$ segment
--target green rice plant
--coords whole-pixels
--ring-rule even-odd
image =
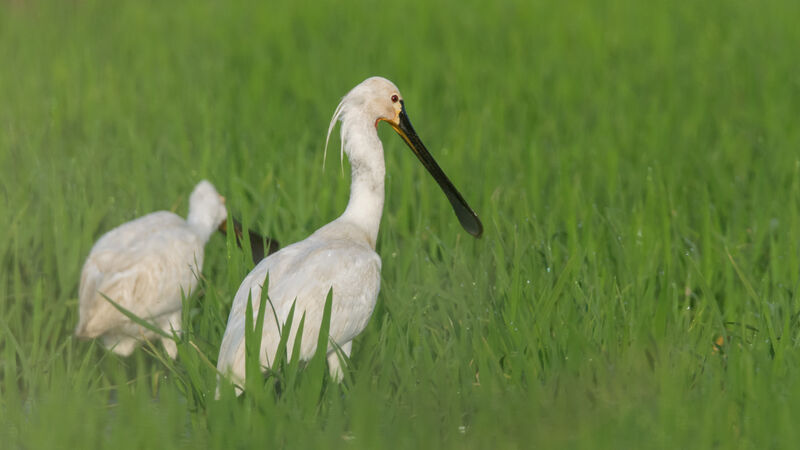
[[[799,384],[800,240],[800,62],[792,51],[800,45],[800,4],[788,0],[703,2],[563,1],[348,3],[159,2],[154,1],[6,2],[0,4],[0,317],[0,440],[5,448],[307,448],[786,448],[798,441]],[[379,126],[386,159],[386,201],[376,250],[382,258],[381,290],[372,319],[354,344],[342,385],[330,382],[320,358],[305,364],[282,355],[252,391],[238,398],[228,389],[215,401],[217,355],[233,296],[254,263],[232,238],[211,237],[198,290],[185,300],[177,361],[165,359],[159,346],[145,345],[125,359],[73,337],[80,267],[97,236],[119,224],[160,208],[185,213],[188,189],[204,177],[214,182],[244,226],[288,244],[302,239],[341,213],[349,197],[349,164],[322,158],[326,128],[338,100],[354,85],[371,75],[383,75],[399,85],[419,136],[482,219],[486,231],[479,241],[463,233],[436,185],[392,131]]]

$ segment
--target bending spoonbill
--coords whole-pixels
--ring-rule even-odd
[[[79,291],[79,322],[75,331],[76,336],[83,338],[100,338],[104,346],[122,356],[129,356],[141,340],[155,338],[156,334],[136,324],[121,313],[100,294],[103,294],[138,316],[150,321],[159,328],[167,332],[181,329],[182,291],[186,296],[195,289],[203,265],[204,247],[210,236],[225,219],[227,214],[224,199],[208,181],[202,180],[194,189],[190,197],[187,221],[172,212],[158,211],[121,225],[103,235],[94,245],[82,269]],[[169,339],[161,338],[167,354],[174,359],[177,354],[176,343]]]
[[[300,359],[308,361],[314,354],[327,293],[332,288],[333,293],[327,359],[331,376],[341,381],[342,373],[334,343],[349,357],[353,338],[363,331],[374,309],[380,285],[381,258],[374,252],[384,201],[385,164],[382,144],[376,131],[380,120],[389,123],[417,156],[442,188],[463,227],[475,237],[480,237],[482,230],[481,222],[426,149],[410,123],[399,89],[387,79],[374,77],[364,81],[351,90],[341,101],[335,111],[328,130],[328,138],[337,121],[341,121],[342,146],[351,163],[351,192],[347,208],[340,217],[324,226],[304,240],[286,247],[260,262],[244,279],[235,296],[221,345],[217,368],[239,386],[245,386],[245,325],[245,314],[248,297],[252,302],[253,317],[257,316],[263,282],[269,273],[268,293],[271,309],[265,313],[261,342],[260,365],[267,368],[275,358],[280,338],[279,326],[285,322],[292,304],[296,302],[294,320],[289,336],[290,350],[295,339],[300,316],[305,313],[305,323],[300,346]]]

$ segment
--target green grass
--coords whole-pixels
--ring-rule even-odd
[[[799,441],[800,393],[800,89],[800,3],[791,0],[679,2],[660,1],[380,2],[295,2],[293,6],[232,2],[89,1],[4,1],[0,6],[0,440],[4,448],[720,448],[791,448]],[[238,400],[228,395],[214,402],[214,364],[233,294],[252,264],[231,242],[217,235],[207,245],[202,292],[188,300],[186,333],[177,362],[167,361],[159,344],[123,360],[70,335],[77,321],[77,284],[82,263],[96,237],[120,223],[159,208],[186,213],[188,192],[200,178],[211,179],[243,222],[286,243],[298,241],[342,212],[348,197],[349,171],[343,176],[334,156],[322,170],[322,151],[327,123],[341,95],[370,75],[384,75],[399,84],[416,130],[485,223],[485,236],[478,241],[463,232],[438,187],[389,127],[381,127],[387,162],[387,198],[377,249],[383,260],[381,293],[370,324],[356,342],[344,385],[330,383],[317,363],[304,370],[290,360],[279,370],[281,394],[270,387]]]

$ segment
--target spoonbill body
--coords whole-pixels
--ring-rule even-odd
[[[226,218],[225,202],[210,182],[203,180],[194,189],[190,197],[189,213],[186,220],[171,212],[163,211],[151,213],[121,225],[103,235],[93,246],[82,269],[79,291],[79,322],[75,331],[76,336],[83,338],[99,338],[105,347],[122,356],[130,355],[142,339],[157,338],[156,334],[133,322],[105,299],[104,295],[138,316],[149,321],[166,332],[181,331],[182,293],[187,296],[196,288],[204,258],[204,247],[210,236]],[[177,354],[176,343],[169,339],[161,338],[168,356],[175,358]]]
[[[289,335],[289,352],[296,337],[300,316],[306,315],[299,348],[301,360],[309,360],[315,352],[325,302],[329,289],[333,291],[327,358],[331,376],[338,381],[342,376],[342,369],[334,347],[339,346],[345,355],[350,356],[353,339],[364,330],[373,311],[380,287],[381,258],[374,250],[384,203],[385,164],[382,144],[376,131],[379,121],[386,121],[396,130],[444,190],[464,228],[478,238],[482,232],[482,224],[425,148],[410,123],[399,90],[390,80],[374,76],[359,84],[344,97],[336,109],[328,131],[328,139],[337,121],[341,121],[342,148],[351,162],[351,187],[348,205],[341,216],[319,229],[306,239],[288,246],[261,261],[244,279],[235,296],[221,345],[217,368],[237,385],[236,391],[239,395],[245,380],[245,327],[247,302],[252,302],[253,317],[257,317],[262,288],[268,274],[268,309],[265,313],[261,341],[260,363],[263,368],[270,367],[276,356],[280,339],[280,332],[291,308],[295,304],[294,320]]]

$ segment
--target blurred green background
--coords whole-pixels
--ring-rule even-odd
[[[90,1],[5,1],[0,4],[0,440],[8,448],[225,448],[789,448],[800,439],[799,285],[800,279],[800,3],[788,0],[680,2],[660,1],[378,2]],[[233,294],[252,264],[232,243],[217,235],[207,245],[202,289],[185,308],[189,324],[177,363],[165,361],[160,345],[121,359],[70,335],[77,321],[77,286],[82,263],[95,239],[120,223],[160,208],[185,214],[190,190],[202,177],[212,181],[244,223],[287,244],[301,239],[342,212],[348,198],[349,170],[339,168],[334,143],[323,171],[322,152],[327,125],[340,97],[372,74],[388,77],[400,87],[416,131],[484,222],[485,235],[478,241],[463,232],[438,187],[389,127],[380,126],[387,159],[386,204],[376,251],[383,257],[382,288],[369,328],[356,340],[345,384],[336,386],[319,371],[283,369],[284,391],[213,401],[214,363]]]

